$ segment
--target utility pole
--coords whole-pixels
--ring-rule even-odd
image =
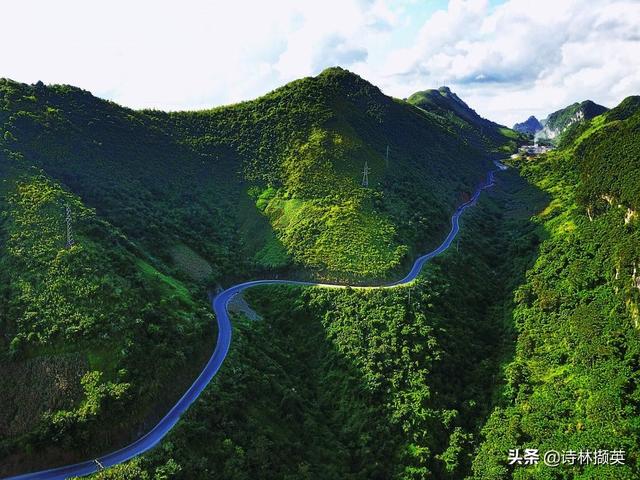
[[[67,236],[66,245],[67,250],[68,249],[75,244],[73,237],[72,226],[72,218],[71,209],[69,205],[65,203],[66,217],[66,238]]]
[[[386,166],[389,167],[389,146],[387,143],[386,150],[386,157],[385,155]]]
[[[364,169],[363,171],[362,186],[364,187],[368,187],[369,184],[368,179],[369,170],[368,163],[369,162],[365,161]]]

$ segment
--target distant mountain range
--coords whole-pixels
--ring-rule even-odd
[[[446,86],[442,86],[438,89],[432,89],[416,92],[407,99],[408,102],[424,110],[445,118],[459,125],[465,133],[470,134],[475,138],[476,142],[491,147],[504,146],[507,141],[521,140],[514,131],[482,117]]]
[[[529,135],[535,135],[536,139],[546,139],[557,143],[561,135],[572,125],[587,120],[589,120],[607,111],[607,108],[590,100],[581,102],[577,102],[564,108],[554,112],[540,122],[535,116],[531,116],[524,122],[515,124],[512,130]]]
[[[533,135],[537,132],[543,129],[543,126],[539,120],[534,116],[530,116],[527,120],[521,123],[517,123],[514,125],[513,130],[517,131],[524,134]]]

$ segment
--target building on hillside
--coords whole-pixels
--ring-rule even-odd
[[[537,142],[532,145],[524,145],[519,148],[519,152],[524,154],[531,155],[537,155],[546,153],[554,148],[549,146],[544,145],[540,145],[539,146]]]

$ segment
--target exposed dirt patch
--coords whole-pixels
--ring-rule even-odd
[[[170,251],[171,256],[175,264],[195,281],[205,281],[212,273],[213,269],[209,263],[197,253],[186,245],[181,244],[173,247]]]
[[[9,364],[0,364],[0,437],[12,437],[28,432],[35,426],[45,412],[72,408],[83,393],[80,383],[80,379],[88,370],[89,365],[86,357],[78,353],[50,356],[43,356]]]

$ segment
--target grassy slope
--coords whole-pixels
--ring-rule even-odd
[[[501,405],[491,416],[484,429],[485,438],[474,462],[474,479],[573,479],[638,478],[637,450],[640,439],[638,421],[640,343],[637,330],[639,293],[633,276],[640,257],[639,245],[640,235],[637,219],[625,222],[628,207],[635,207],[638,197],[638,123],[640,116],[636,101],[628,98],[620,107],[592,120],[569,145],[540,159],[526,161],[519,166],[523,175],[552,196],[551,205],[536,217],[545,240],[535,265],[527,275],[527,280],[515,293],[514,321],[518,334],[515,356],[506,367],[507,383],[502,393]],[[506,467],[508,449],[538,448],[542,450],[623,449],[627,452],[626,466]],[[611,206],[603,197],[611,198]]]
[[[0,80],[0,170],[2,182],[2,272],[0,316],[3,379],[10,384],[24,372],[32,372],[28,381],[42,386],[35,399],[3,398],[20,417],[33,419],[2,438],[3,466],[15,470],[78,459],[124,441],[131,433],[129,425],[154,419],[189,380],[211,341],[211,317],[204,302],[204,286],[251,275],[270,266],[303,269],[310,275],[361,280],[394,273],[448,227],[448,214],[485,174],[488,163],[482,152],[456,140],[451,122],[382,95],[375,87],[338,68],[314,78],[300,80],[253,102],[197,113],[134,112],[69,86],[31,86]],[[77,245],[68,251],[63,248],[62,201],[72,204]],[[42,384],[42,368],[62,372],[63,378],[56,386]],[[370,189],[359,186],[360,172],[366,159],[372,168]],[[100,429],[101,419],[118,415],[124,420],[113,429]],[[155,399],[176,371],[183,372],[159,403]],[[193,284],[193,258],[209,278]],[[73,401],[54,401],[67,388]],[[388,143],[392,149],[388,168],[383,155]],[[261,197],[264,215],[254,202]],[[176,252],[193,252],[186,260]]]
[[[469,471],[472,448],[489,407],[499,361],[508,337],[504,300],[527,266],[513,260],[517,253],[530,252],[536,241],[527,220],[532,208],[543,204],[539,192],[520,181],[514,173],[501,174],[500,186],[464,217],[459,250],[455,249],[429,266],[423,277],[411,287],[390,291],[332,291],[317,289],[268,287],[250,292],[249,299],[265,318],[257,323],[237,317],[234,348],[223,371],[214,380],[211,387],[160,447],[136,461],[96,476],[103,479],[151,477],[171,461],[172,478],[199,479],[215,472],[227,479],[264,478],[382,479],[395,478],[461,478]]]
[[[118,230],[101,219],[78,198],[47,177],[38,169],[0,155],[3,179],[0,197],[2,216],[0,227],[2,254],[0,258],[0,324],[4,339],[0,367],[2,374],[0,400],[7,415],[0,416],[2,473],[24,469],[25,465],[44,466],[53,461],[70,460],[88,455],[127,438],[132,426],[139,425],[144,418],[156,416],[152,409],[161,390],[168,400],[177,396],[180,387],[168,389],[164,386],[177,371],[190,372],[194,368],[185,361],[196,353],[203,337],[211,339],[213,332],[205,334],[210,327],[212,315],[182,283],[160,274]],[[75,243],[69,250],[65,248],[64,204],[72,206]],[[146,360],[147,355],[163,360],[152,366]],[[113,428],[104,430],[101,425],[108,417]],[[39,451],[37,459],[24,454]],[[91,438],[91,448],[85,441]]]
[[[438,90],[432,89],[414,93],[406,101],[426,111],[445,117],[458,127],[460,137],[473,145],[483,149],[498,152],[509,153],[526,140],[526,137],[513,130],[485,119],[480,116],[447,87],[442,87]]]

